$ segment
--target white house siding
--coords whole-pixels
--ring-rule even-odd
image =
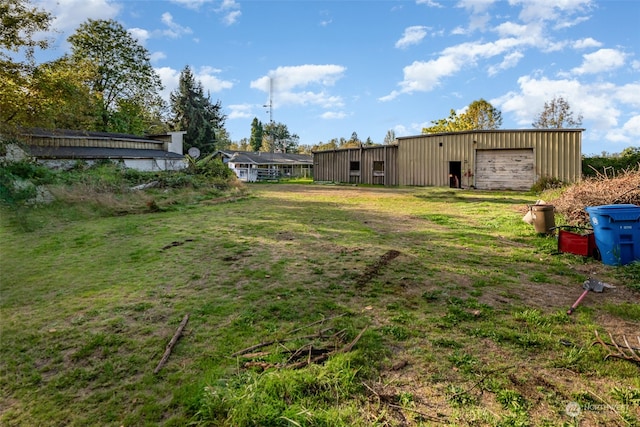
[[[184,160],[162,159],[124,159],[123,162],[126,168],[133,169],[144,172],[157,171],[175,171],[184,169],[187,165]]]

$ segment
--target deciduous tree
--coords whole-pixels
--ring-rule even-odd
[[[485,130],[498,129],[502,124],[501,112],[486,100],[482,99],[471,102],[464,113],[458,114],[451,108],[449,117],[447,118],[432,121],[432,126],[421,129],[423,134],[434,133],[456,132],[470,130]]]
[[[33,71],[35,67],[33,56],[35,48],[46,48],[49,43],[47,39],[37,39],[34,35],[48,30],[52,17],[48,12],[31,6],[29,0],[3,0],[0,4],[0,132],[14,133],[18,126],[28,126],[29,113],[38,102],[33,96],[31,81]],[[15,59],[12,55],[21,52],[25,55],[23,60]]]
[[[387,132],[384,139],[384,145],[390,145],[396,142],[396,135],[394,130],[392,129],[391,129],[387,131]]]
[[[264,126],[264,133],[265,137],[263,142],[262,151],[288,153],[296,153],[299,142],[299,136],[291,133],[285,124],[278,122],[273,122]]]
[[[138,134],[138,126],[133,124],[140,120],[144,122],[147,111],[152,110],[162,102],[159,95],[162,85],[159,77],[151,65],[149,53],[121,24],[113,20],[95,20],[89,19],[78,28],[68,39],[71,45],[72,57],[77,62],[91,62],[95,67],[95,77],[90,83],[91,90],[98,101],[98,130],[110,131],[115,130],[127,130]],[[127,121],[132,124],[131,128],[121,129],[123,123]],[[125,114],[133,114],[138,116],[122,120]]]
[[[467,121],[473,130],[492,130],[500,128],[502,125],[502,117],[500,111],[487,101],[481,98],[480,100],[473,101],[468,107],[464,114]]]
[[[582,124],[582,115],[579,115],[574,119],[569,102],[560,96],[561,97],[554,97],[551,101],[545,102],[543,109],[536,118],[532,125],[535,128],[549,129],[572,128],[579,128]]]

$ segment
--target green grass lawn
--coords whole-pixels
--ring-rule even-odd
[[[611,357],[595,340],[595,330],[606,342],[626,336],[633,346],[640,331],[638,267],[616,268],[576,256],[556,253],[556,238],[537,235],[521,218],[537,195],[508,192],[455,191],[450,189],[347,187],[314,185],[270,184],[250,186],[250,197],[177,206],[165,212],[109,217],[89,217],[55,206],[24,210],[19,218],[5,209],[0,230],[1,287],[0,424],[25,426],[258,425],[496,425],[638,425],[640,421],[640,371],[638,363]],[[617,288],[588,296],[571,317],[565,312],[582,291],[582,282],[592,273]],[[295,355],[313,349],[333,350],[328,360],[294,369],[285,367]],[[185,313],[191,318],[165,366],[156,376],[153,371]],[[567,404],[576,402],[582,410],[575,418],[567,414]],[[246,355],[232,355],[253,345],[274,341]],[[355,341],[352,350],[337,352]]]

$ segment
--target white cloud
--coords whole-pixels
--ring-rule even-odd
[[[212,0],[171,0],[172,3],[175,3],[192,10],[197,10],[204,4],[212,2]]]
[[[630,83],[615,88],[613,95],[617,100],[634,108],[640,108],[640,83]]]
[[[120,4],[105,0],[39,0],[33,4],[50,12],[54,18],[52,25],[53,29],[66,33],[75,31],[79,25],[89,19],[103,19],[107,20],[116,17],[122,8]]]
[[[470,33],[477,30],[484,31],[487,27],[491,19],[491,16],[488,11],[497,0],[458,0],[457,7],[463,8],[470,12],[469,23],[468,28],[463,30],[466,33]]]
[[[626,122],[623,126],[623,130],[634,136],[639,137],[640,137],[640,115],[635,115]]]
[[[224,15],[222,19],[223,23],[228,26],[235,24],[241,16],[240,5],[234,0],[223,0],[219,8],[215,9],[217,13],[221,13]]]
[[[593,53],[583,55],[584,60],[581,66],[572,69],[572,72],[576,74],[595,74],[616,69],[624,65],[626,56],[624,53],[614,49],[601,49]]]
[[[194,77],[198,80],[202,82],[205,92],[208,91],[215,93],[220,92],[226,89],[230,89],[234,86],[233,81],[223,80],[216,76],[223,70],[218,69],[208,66],[201,67],[194,73]]]
[[[434,0],[416,0],[416,4],[424,4],[430,7],[435,7],[440,8],[444,7],[442,5]]]
[[[184,27],[174,22],[173,17],[170,13],[166,12],[161,15],[161,20],[168,28],[162,31],[162,34],[171,38],[177,38],[184,34],[191,34],[192,30],[188,27]]]
[[[254,106],[250,104],[235,104],[233,105],[229,105],[228,107],[231,111],[226,118],[231,119],[243,119],[250,118],[255,115],[252,113]]]
[[[151,35],[149,31],[144,29],[138,28],[131,28],[127,30],[135,40],[136,39],[141,45],[145,45],[147,40],[151,37]]]
[[[505,56],[501,64],[494,66],[490,66],[488,70],[488,75],[492,76],[499,73],[501,71],[511,68],[515,67],[524,56],[521,52],[517,51],[505,55]]]
[[[232,25],[237,22],[241,15],[241,11],[232,11],[228,13],[223,17],[223,22],[228,26]]]
[[[427,27],[423,26],[410,26],[412,27],[407,27],[404,31],[402,38],[398,40],[395,44],[396,48],[404,49],[412,45],[418,44],[424,39],[427,34]]]
[[[323,119],[329,120],[338,119],[342,119],[347,117],[347,113],[340,111],[339,112],[333,111],[328,111],[319,116]]]
[[[157,62],[163,59],[166,59],[167,57],[165,53],[161,51],[157,51],[150,54],[150,60],[152,63]]]
[[[560,20],[560,22],[570,22],[569,18],[575,13],[580,13],[588,11],[592,4],[592,0],[537,0],[533,1],[529,0],[509,0],[510,5],[521,5],[522,9],[519,15],[520,19],[525,22],[540,21],[553,21]]]
[[[561,79],[535,78],[528,76],[524,76],[518,79],[519,91],[510,92],[489,102],[502,110],[503,114],[513,114],[518,124],[528,128],[542,110],[545,103],[556,97],[562,97],[568,102],[575,117],[583,115],[583,126],[589,130],[590,137],[595,141],[599,139],[613,143],[636,143],[640,137],[640,115],[636,112],[625,117],[623,111],[640,107],[640,84],[636,83],[619,86],[609,82],[601,82],[587,83],[574,79]]]
[[[283,66],[269,72],[267,76],[260,77],[250,83],[250,87],[268,93],[272,84],[273,102],[275,107],[286,105],[316,105],[326,108],[341,108],[344,104],[342,97],[329,95],[324,89],[332,86],[343,77],[346,68],[338,65],[316,65],[309,64],[297,66]],[[315,86],[322,89],[315,92],[306,88]]]
[[[637,145],[637,141],[640,139],[640,115],[635,115],[628,119],[621,128],[610,129],[605,136],[606,139],[612,142],[619,143],[632,144]]]
[[[429,92],[439,85],[444,78],[454,75],[464,67],[474,66],[479,59],[485,59],[504,54],[511,50],[527,43],[527,40],[521,40],[514,38],[506,38],[486,43],[473,42],[465,43],[446,48],[437,59],[426,61],[415,61],[411,64],[403,68],[404,79],[398,85],[402,88],[398,91],[394,90],[388,95],[379,98],[380,101],[389,101],[403,93],[408,94],[416,92]],[[521,54],[511,53],[503,64],[506,66],[519,59]]]
[[[202,67],[197,70],[192,70],[196,81],[201,81],[206,95],[207,92],[216,93],[226,89],[231,89],[233,86],[233,82],[220,79],[216,75],[222,71],[211,67]],[[160,67],[155,69],[161,79],[164,88],[161,94],[163,99],[168,100],[170,93],[178,87],[181,70],[176,70],[170,67]]]
[[[575,49],[581,49],[592,48],[601,47],[602,43],[590,37],[587,38],[578,40],[577,40],[573,42],[572,47]]]

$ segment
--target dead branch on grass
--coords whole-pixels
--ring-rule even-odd
[[[595,331],[596,340],[591,344],[594,345],[599,344],[609,352],[604,358],[604,361],[611,357],[633,362],[640,365],[640,353],[636,353],[640,348],[632,347],[624,334],[622,337],[624,344],[618,344],[610,333],[608,333],[611,341],[610,343],[605,342],[599,335],[597,331]],[[640,336],[637,337],[637,339],[640,346]],[[610,348],[616,348],[615,352]]]
[[[154,374],[157,374],[168,360],[173,348],[182,334],[182,332],[187,323],[189,319],[189,314],[186,314],[180,324],[178,328],[167,346],[165,351],[160,361],[157,366],[154,370]]]
[[[264,369],[273,368],[278,368],[299,369],[309,365],[322,363],[330,357],[334,355],[351,351],[363,335],[367,328],[365,327],[351,342],[341,347],[334,346],[332,350],[328,348],[328,344],[326,342],[323,347],[316,347],[311,343],[306,343],[295,350],[289,350],[281,344],[287,341],[299,341],[305,339],[309,339],[328,338],[329,341],[335,342],[341,338],[346,331],[340,330],[329,336],[325,334],[331,329],[325,329],[315,334],[302,337],[292,337],[280,340],[272,340],[249,347],[232,354],[232,356],[241,356],[246,359],[261,358],[272,356],[283,355],[289,353],[291,354],[284,363],[275,363],[260,361],[249,360],[242,365],[246,368],[257,367]],[[265,351],[261,352],[248,353],[256,349],[267,346],[277,344],[283,348],[272,352]]]

